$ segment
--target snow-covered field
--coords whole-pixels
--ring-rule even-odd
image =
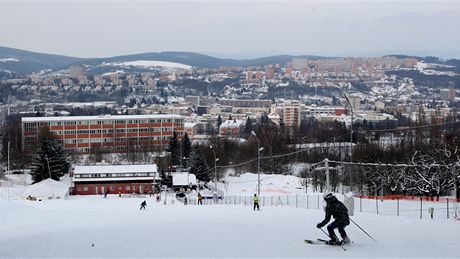
[[[314,226],[324,217],[322,210],[307,210],[288,207],[262,207],[261,211],[254,211],[248,206],[223,205],[185,206],[176,202],[174,205],[165,205],[154,201],[153,197],[146,198],[148,205],[146,211],[139,211],[139,204],[145,199],[135,198],[120,198],[113,196],[105,199],[100,196],[80,196],[65,200],[57,200],[34,202],[22,200],[0,201],[0,258],[19,257],[76,257],[80,258],[97,257],[165,257],[210,258],[231,257],[286,258],[290,257],[309,258],[319,257],[336,258],[399,258],[403,257],[420,258],[458,258],[460,254],[458,247],[458,234],[460,230],[460,222],[446,219],[433,220],[427,219],[415,219],[359,213],[352,218],[368,231],[380,243],[375,243],[366,236],[353,224],[346,229],[354,243],[346,252],[337,247],[304,244],[303,239],[325,238],[324,234]]]
[[[136,60],[138,61],[133,61],[117,63],[108,63],[108,65],[119,66],[128,66],[149,67],[158,67],[177,68],[182,69],[189,70],[192,68],[191,66],[179,63],[165,61],[145,60]]]
[[[323,204],[317,203],[319,194],[311,194],[309,210],[301,202],[305,197],[298,178],[292,176],[262,175],[262,195],[266,198],[261,205],[269,205],[269,200],[277,196],[299,197],[299,209],[292,200],[289,206],[262,206],[260,211],[253,211],[250,205],[233,205],[231,195],[219,205],[185,206],[177,201],[172,204],[172,194],[167,199],[167,206],[162,202],[155,202],[154,197],[138,198],[120,198],[116,195],[105,198],[101,196],[73,196],[63,200],[28,201],[19,198],[25,188],[23,179],[13,176],[15,185],[8,188],[0,186],[0,258],[39,257],[61,258],[65,257],[84,258],[117,257],[170,258],[174,257],[189,258],[374,258],[460,258],[459,246],[460,221],[446,218],[444,214],[435,214],[434,220],[428,218],[424,207],[424,218],[419,220],[416,201],[401,201],[401,206],[412,206],[415,212],[406,212],[397,217],[394,212],[394,203],[378,201],[381,211],[379,216],[374,212],[375,200],[362,200],[366,209],[359,213],[359,200],[355,200],[355,214],[352,218],[379,242],[375,243],[353,224],[346,228],[354,244],[344,252],[338,247],[304,244],[303,239],[327,238],[315,225],[324,218]],[[244,174],[240,177],[227,177],[227,192],[232,195],[250,197],[256,188],[257,174]],[[139,204],[147,199],[147,209],[139,212]],[[7,190],[11,198],[6,200]]]

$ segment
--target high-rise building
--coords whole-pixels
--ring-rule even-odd
[[[134,149],[149,150],[164,149],[169,142],[169,138],[173,135],[173,132],[177,132],[180,139],[183,135],[184,131],[184,119],[182,116],[169,114],[160,114],[156,115],[124,115],[114,116],[110,115],[92,116],[74,116],[52,117],[26,117],[22,118],[22,134],[23,148],[26,153],[30,155],[36,147],[39,135],[43,128],[47,128],[50,132],[63,146],[67,150],[74,153],[81,153],[85,154],[94,152],[94,149],[102,149],[114,152],[125,152]]]
[[[284,102],[283,107],[283,120],[286,126],[300,126],[301,118],[301,107],[299,102],[294,100],[289,100]]]

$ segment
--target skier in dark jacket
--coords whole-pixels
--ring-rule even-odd
[[[146,201],[144,200],[141,204],[140,210],[144,209],[145,211],[145,208],[147,205]]]
[[[327,228],[331,240],[326,243],[333,245],[342,243],[347,244],[351,242],[347,235],[344,229],[350,223],[349,218],[348,211],[344,204],[337,199],[331,192],[326,192],[323,197],[327,204],[325,210],[326,213],[325,218],[323,221],[317,224],[317,228],[321,228],[329,222],[332,216],[334,217],[335,221],[328,225]],[[343,240],[340,243],[334,231],[337,228]]]

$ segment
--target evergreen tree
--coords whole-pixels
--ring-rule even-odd
[[[222,124],[222,119],[220,113],[217,120],[217,124],[216,127],[218,131],[219,129]]]
[[[252,121],[248,115],[244,130],[244,133],[249,135],[249,133],[250,135],[252,130],[253,132],[253,128]]]
[[[172,176],[170,174],[166,174],[164,170],[160,171],[161,185],[166,185],[166,186],[171,188],[172,186]]]
[[[166,151],[169,152],[170,152],[172,165],[180,165],[180,143],[177,137],[177,133],[175,130],[173,133],[173,137],[172,135],[169,140],[169,144]]]
[[[190,173],[195,174],[196,177],[199,181],[208,182],[211,180],[210,168],[209,168],[203,155],[197,146],[193,151],[191,155],[191,162]]]
[[[52,138],[45,137],[40,140],[40,142],[32,163],[32,171],[31,175],[34,183],[39,182],[50,177],[54,180],[59,181],[60,177],[61,177],[69,171],[70,165],[68,161],[68,157],[65,151],[61,145],[57,141]]]
[[[183,165],[184,167],[188,167],[189,166],[188,159],[190,158],[192,151],[192,147],[190,138],[189,138],[187,133],[185,132],[184,136],[181,142],[182,146],[182,154],[183,158],[186,158],[183,161]]]

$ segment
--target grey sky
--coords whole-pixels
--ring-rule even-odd
[[[35,51],[84,57],[97,57],[157,51],[191,51],[237,57],[250,57],[274,54],[371,55],[388,52],[413,53],[422,52],[444,56],[460,56],[460,1],[418,1],[412,0],[396,1],[272,1],[143,1],[11,1],[0,0],[0,45]]]

